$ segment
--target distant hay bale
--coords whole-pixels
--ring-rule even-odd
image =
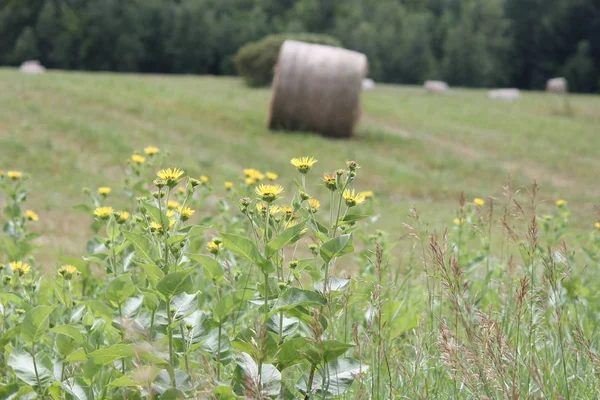
[[[300,130],[315,131],[329,137],[351,137],[360,113],[360,97],[363,79],[367,75],[368,65],[366,55],[357,52],[339,48],[290,40],[286,40],[281,47],[272,87],[272,95],[268,123],[269,129]]]
[[[39,61],[35,60],[30,60],[32,61],[26,61],[22,63],[19,69],[20,72],[26,74],[42,74],[46,72],[46,68],[41,65]]]
[[[507,101],[511,101],[515,100],[520,97],[520,93],[519,89],[513,88],[506,88],[502,89],[489,90],[488,94],[488,99]]]
[[[568,85],[567,80],[563,77],[557,77],[555,78],[549,79],[546,84],[546,90],[547,92],[556,93],[567,93],[568,91]]]
[[[371,79],[367,78],[362,80],[362,91],[371,91],[375,89],[375,82]]]
[[[449,87],[447,83],[443,81],[433,80],[427,80],[424,84],[424,88],[427,93],[444,93],[448,92],[449,88]]]

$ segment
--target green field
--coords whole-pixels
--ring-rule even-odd
[[[41,76],[25,76],[11,69],[0,69],[0,168],[25,170],[32,175],[32,190],[27,203],[40,214],[40,229],[49,252],[80,255],[91,218],[71,208],[85,200],[81,188],[111,184],[123,176],[124,164],[132,152],[146,145],[154,145],[170,152],[177,165],[194,175],[208,175],[217,187],[225,180],[239,178],[242,168],[251,167],[278,172],[288,183],[295,172],[283,167],[293,156],[312,155],[318,159],[317,173],[333,170],[352,158],[362,165],[356,187],[375,191],[379,211],[386,217],[377,223],[397,238],[403,235],[402,223],[408,221],[407,211],[415,203],[426,221],[438,228],[451,223],[460,193],[464,192],[467,197],[502,197],[502,184],[510,173],[515,186],[527,186],[535,178],[541,186],[541,198],[549,210],[556,198],[564,198],[573,207],[576,226],[588,230],[594,223],[593,207],[600,192],[597,182],[600,115],[600,96],[569,95],[571,115],[566,115],[563,99],[558,96],[526,91],[518,101],[508,103],[488,100],[484,90],[454,89],[447,95],[427,95],[418,87],[379,85],[375,91],[362,94],[363,115],[355,137],[348,141],[331,140],[309,133],[273,133],[264,128],[270,94],[269,89],[249,90],[236,78],[51,72]]]

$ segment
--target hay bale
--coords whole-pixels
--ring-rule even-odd
[[[368,66],[366,55],[345,49],[290,40],[286,40],[281,47],[272,87],[272,95],[268,123],[269,129],[302,130],[312,130],[331,137],[351,137],[360,113],[360,96],[363,80],[367,73]]]
[[[20,72],[26,74],[42,74],[46,72],[46,68],[41,65],[39,61],[35,60],[30,60],[32,61],[26,61],[22,63],[19,69]]]
[[[433,80],[428,80],[424,82],[424,88],[427,93],[444,93],[448,92],[449,88],[449,87],[447,83],[443,81]]]
[[[375,82],[371,79],[367,78],[362,80],[362,91],[371,91],[375,89]]]
[[[557,77],[555,78],[549,79],[546,84],[546,90],[547,92],[556,93],[567,93],[568,91],[568,85],[567,80],[563,77]]]
[[[515,100],[520,97],[520,93],[519,89],[513,88],[505,88],[501,89],[490,90],[488,93],[488,98],[494,100],[511,101]]]

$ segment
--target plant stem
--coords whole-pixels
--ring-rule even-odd
[[[223,322],[219,321],[218,332],[218,339],[217,358],[217,381],[221,380],[220,379],[221,366],[220,363],[221,343],[222,323]]]
[[[170,327],[172,323],[172,317],[170,303],[171,300],[170,297],[167,297],[166,302],[166,308],[168,320],[168,324],[167,328],[169,348],[169,360],[171,365],[174,370],[175,367],[174,363],[173,340],[173,335],[172,331]],[[175,387],[175,381],[174,376],[171,376],[171,383],[172,387]]]
[[[37,367],[35,349],[35,342],[33,342],[32,345],[32,357],[34,369],[35,374],[38,386],[38,390],[40,393],[41,395],[42,391],[42,387]]]
[[[311,366],[310,374],[309,372],[309,378],[307,386],[307,391],[304,400],[309,400],[311,396],[312,388],[316,367],[313,363]]]
[[[186,341],[184,333],[183,323],[180,324],[180,329],[182,340],[184,346],[183,351],[184,355],[184,359],[187,373],[191,378],[191,373],[190,371],[186,345]],[[220,339],[219,337],[219,341],[220,343]]]
[[[119,316],[120,318],[119,324],[121,333],[121,340],[125,339],[124,338],[123,322],[122,309],[120,302],[118,305]],[[122,373],[124,376],[125,372],[125,359],[123,358],[121,358],[122,369]]]

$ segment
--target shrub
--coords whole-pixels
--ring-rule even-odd
[[[248,43],[239,50],[235,57],[235,63],[238,74],[242,76],[248,86],[255,87],[266,86],[270,84],[273,78],[273,69],[277,62],[280,47],[285,40],[296,40],[310,43],[341,47],[341,43],[335,38],[325,35],[305,33],[298,34],[286,34],[270,35],[258,41]]]

